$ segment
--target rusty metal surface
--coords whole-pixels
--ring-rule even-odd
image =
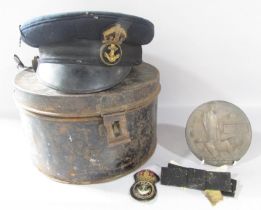
[[[37,115],[24,111],[21,112],[22,118],[28,138],[32,141],[33,151],[33,159],[34,163],[41,171],[49,176],[62,181],[77,184],[97,182],[113,179],[114,177],[131,171],[145,161],[154,151],[156,144],[156,102],[141,109],[137,109],[126,113],[127,127],[131,141],[113,145],[109,145],[107,138],[107,134],[104,126],[102,118],[83,119],[65,120],[61,118],[56,119],[45,116]]]
[[[131,75],[119,86],[111,90],[95,94],[65,95],[53,90],[46,88],[40,90],[41,85],[35,87],[26,83],[28,73],[19,75],[19,81],[16,85],[15,98],[18,103],[25,131],[32,143],[33,153],[33,161],[37,168],[45,174],[54,179],[63,182],[75,184],[85,184],[109,181],[124,175],[134,170],[146,161],[152,154],[156,147],[157,103],[157,95],[160,88],[158,71],[153,67],[145,63],[137,69],[132,71]],[[53,113],[59,113],[49,115],[50,110]],[[56,104],[61,102],[60,107]],[[35,80],[34,84],[38,84]],[[90,110],[94,110],[93,114]]]

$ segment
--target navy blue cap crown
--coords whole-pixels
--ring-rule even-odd
[[[103,31],[115,24],[120,24],[126,31],[128,35],[123,43],[134,45],[141,45],[148,44],[153,39],[154,33],[154,25],[149,21],[139,17],[117,13],[103,12],[76,12],[72,13],[66,13],[39,17],[31,20],[25,23],[20,26],[21,38],[27,44],[33,47],[38,47],[70,42],[80,40],[102,40],[102,35]]]

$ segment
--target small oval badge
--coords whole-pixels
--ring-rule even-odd
[[[145,169],[147,170],[142,170],[138,172],[134,175],[135,182],[132,186],[130,190],[131,196],[135,199],[140,201],[144,201],[153,199],[156,195],[157,194],[157,190],[155,184],[155,183],[159,181],[159,178],[157,174],[150,170],[149,170]]]

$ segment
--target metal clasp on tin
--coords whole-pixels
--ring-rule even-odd
[[[127,143],[131,141],[129,133],[127,126],[127,122],[125,112],[121,112],[123,113],[107,114],[103,115],[103,120],[104,124],[107,134],[107,138],[108,144],[109,146],[113,146]]]

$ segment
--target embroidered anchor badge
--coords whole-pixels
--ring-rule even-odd
[[[125,30],[120,24],[117,24],[115,25],[103,32],[103,45],[101,46],[100,53],[100,57],[103,63],[107,65],[113,65],[117,64],[120,60],[122,56],[122,50],[120,45],[121,45],[123,41],[127,38],[127,34]]]

